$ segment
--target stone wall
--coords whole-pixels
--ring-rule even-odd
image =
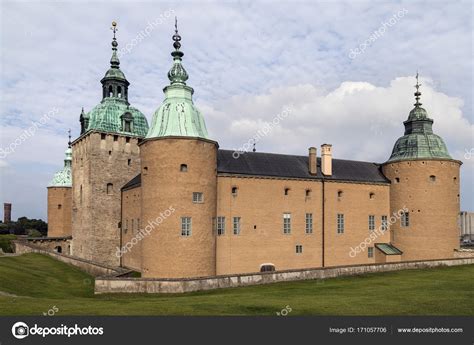
[[[68,255],[58,253],[45,247],[40,247],[39,245],[29,241],[21,240],[13,241],[15,248],[15,253],[19,254],[32,253],[37,253],[47,255],[52,257],[59,261],[69,264],[76,267],[89,274],[94,276],[115,275],[122,273],[125,270],[118,269],[104,265],[99,264],[91,261]]]
[[[322,279],[371,273],[394,271],[408,269],[435,268],[434,267],[474,264],[474,258],[460,258],[454,259],[419,261],[377,264],[356,265],[348,266],[338,266],[326,268],[321,268],[260,273],[221,276],[185,279],[122,278],[101,277],[95,279],[95,294],[110,293],[180,293],[215,289],[222,288],[228,288],[275,283],[279,282],[318,279]]]

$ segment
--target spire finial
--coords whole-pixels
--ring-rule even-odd
[[[419,89],[422,84],[419,83],[419,74],[417,70],[416,79],[416,86],[415,84],[416,92],[413,94],[415,95],[416,103],[414,104],[416,108],[417,107],[418,107],[422,105],[423,104],[419,102],[421,94],[421,91],[420,93]]]
[[[71,142],[71,129],[68,129],[68,139],[69,137],[68,144],[68,148],[71,148],[72,143]]]
[[[117,23],[114,21],[113,20],[112,25],[110,29],[113,31],[112,52],[113,50],[112,57],[110,63],[111,63],[111,67],[115,68],[119,68],[120,61],[119,60],[117,56],[117,48],[118,44],[116,38],[116,32],[118,31],[117,27]]]
[[[176,51],[180,51],[179,50],[181,46],[180,41],[181,41],[181,37],[178,32],[177,21],[177,16],[175,16],[175,33],[172,37],[173,41],[174,41],[173,45]]]
[[[256,141],[257,140],[253,139],[253,150],[251,151],[256,152]]]

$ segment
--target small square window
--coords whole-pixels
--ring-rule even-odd
[[[180,169],[181,172],[187,172],[188,170],[187,164],[181,164]]]
[[[303,250],[303,246],[301,245],[296,245],[296,253],[298,254],[302,254]]]
[[[232,194],[233,196],[237,196],[238,192],[238,188],[234,186],[233,188],[232,186],[231,192],[232,190]]]
[[[201,192],[193,192],[193,203],[203,203],[203,193]]]
[[[126,137],[126,143],[130,143],[130,137]]]
[[[62,207],[62,205],[60,204],[58,204],[58,209],[61,209]]]
[[[106,134],[101,134],[101,140],[106,140]]]
[[[285,196],[289,195],[290,188],[289,190],[289,188],[285,188],[284,190],[284,194]]]

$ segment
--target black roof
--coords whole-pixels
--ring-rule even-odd
[[[247,152],[238,154],[231,150],[218,150],[218,173],[223,173],[249,175],[282,177],[312,179],[322,179],[321,168],[320,170],[321,158],[317,158],[317,175],[311,175],[308,170],[308,156],[301,156],[280,154],[253,152]],[[332,175],[324,178],[331,180],[335,180],[361,182],[384,183],[389,182],[380,170],[380,165],[375,163],[358,161],[334,159],[332,161]]]
[[[303,156],[280,154],[253,152],[249,152],[237,153],[232,150],[218,150],[217,162],[217,171],[221,174],[230,174],[258,176],[280,177],[306,179],[322,179],[321,168],[321,159],[317,158],[317,175],[311,175],[308,170],[308,156]],[[330,180],[354,182],[385,183],[389,183],[389,180],[381,173],[380,164],[369,162],[336,159],[332,159],[332,176],[325,176],[325,179]],[[141,182],[141,175],[138,175],[121,188],[122,190],[131,189],[140,186]]]

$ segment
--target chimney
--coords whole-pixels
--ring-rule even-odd
[[[309,167],[308,165],[309,173],[312,175],[316,175],[317,173],[317,149],[314,147],[310,147],[309,150]]]
[[[10,203],[4,203],[4,223],[10,223],[11,221],[11,212],[12,204]]]
[[[325,144],[321,145],[321,170],[323,175],[330,176],[332,175],[332,145],[330,144]]]

